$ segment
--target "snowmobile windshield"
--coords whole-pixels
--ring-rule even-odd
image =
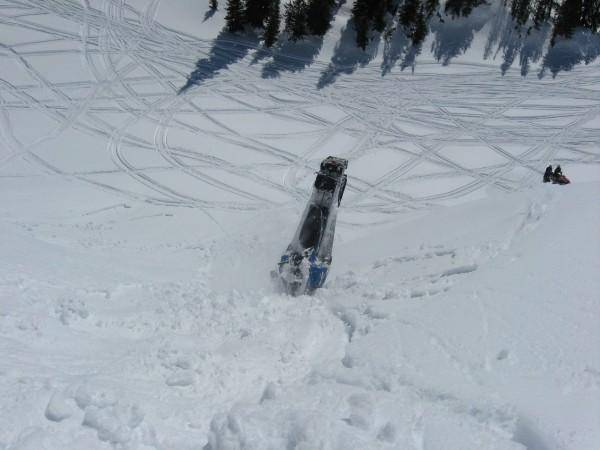
[[[318,244],[323,226],[323,215],[320,207],[315,205],[311,205],[301,230],[299,238],[300,243],[303,249],[314,247]]]

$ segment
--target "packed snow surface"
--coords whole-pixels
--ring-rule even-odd
[[[600,446],[600,66],[593,64],[539,79],[509,68],[503,76],[497,62],[482,59],[483,40],[475,32],[472,47],[443,66],[426,50],[412,70],[402,70],[401,57],[376,40],[367,57],[354,52],[346,22],[351,4],[344,5],[325,40],[264,52],[258,40],[222,34],[224,7],[210,15],[206,1],[178,0],[0,0],[0,433],[0,450],[98,449],[225,450],[244,449],[597,450]],[[332,272],[326,285],[313,296],[293,298],[278,294],[268,276],[293,234],[320,160],[330,154],[349,159],[349,181],[339,214]],[[540,184],[545,165],[560,163],[573,184],[563,187]]]

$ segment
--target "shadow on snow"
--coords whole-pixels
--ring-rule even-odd
[[[246,33],[242,35],[235,34],[222,30],[213,42],[212,47],[207,57],[199,60],[196,64],[195,70],[189,75],[186,84],[179,91],[180,94],[186,91],[192,87],[201,84],[207,80],[214,78],[217,73],[235,63],[246,57],[250,51],[258,45],[259,40],[257,35],[253,33]]]
[[[485,4],[474,9],[469,16],[452,19],[448,16],[444,22],[434,22],[431,26],[431,31],[434,35],[434,41],[431,48],[432,53],[436,60],[444,65],[448,65],[452,59],[466,52],[472,44],[475,33],[481,30],[493,16],[493,10],[489,5]]]
[[[545,73],[548,69],[554,77],[561,71],[570,71],[577,65],[583,63],[587,65],[591,63],[600,56],[600,34],[594,34],[587,30],[577,30],[571,39],[558,39],[554,46],[549,49],[544,57],[542,69],[539,74],[540,79]]]
[[[353,20],[351,18],[342,30],[340,38],[335,47],[334,53],[328,66],[322,73],[316,86],[320,89],[334,83],[341,74],[351,74],[356,71],[358,67],[363,67],[369,64],[377,54],[380,38],[380,33],[375,33],[364,51],[356,45],[356,32]]]
[[[294,42],[286,39],[283,40],[283,43],[274,48],[272,52],[269,56],[272,56],[272,60],[265,64],[262,71],[263,78],[274,78],[279,76],[281,72],[299,72],[304,70],[312,64],[321,51],[323,44],[323,37],[309,36],[303,40]]]
[[[209,9],[205,14],[203,21],[204,22],[205,22],[214,16],[215,12],[216,14],[217,9],[215,9],[209,8]]]
[[[382,76],[387,75],[396,65],[401,60],[400,67],[402,71],[409,67],[414,71],[416,63],[416,58],[421,52],[422,48],[422,44],[414,45],[411,41],[401,29],[399,25],[394,29],[389,31],[385,39],[383,53],[383,59],[381,65]]]
[[[324,36],[308,36],[299,41],[290,41],[287,37],[286,33],[281,33],[280,42],[270,54],[274,59],[265,65],[262,72],[263,78],[273,78],[278,76],[282,72],[298,72],[304,70],[313,64],[323,48]],[[346,0],[335,1],[335,5],[332,12],[332,17],[336,16],[339,10],[346,2]],[[257,55],[256,60],[260,59],[266,55],[264,51]]]
[[[471,47],[475,34],[489,24],[489,33],[482,58],[494,60],[502,54],[500,69],[503,75],[518,61],[522,77],[529,74],[531,63],[541,62],[540,79],[549,71],[554,78],[560,71],[569,71],[581,63],[589,64],[600,57],[600,35],[584,30],[577,30],[571,39],[558,39],[554,46],[547,45],[551,32],[551,25],[545,25],[537,29],[529,25],[517,26],[506,7],[500,6],[493,7],[488,4],[483,4],[473,10],[469,16],[453,18],[446,16],[443,21],[431,20],[430,33],[434,35],[431,51],[436,60],[446,65]],[[288,40],[284,32],[281,36],[279,42],[273,49],[259,48],[259,35],[255,32],[233,34],[223,30],[212,43],[212,47],[207,56],[199,60],[179,94],[212,78],[222,70],[244,59],[252,50],[256,50],[251,65],[270,58],[262,67],[262,77],[275,78],[282,72],[301,72],[312,66],[323,47],[324,38],[312,36],[296,42]],[[354,73],[358,68],[367,66],[377,55],[382,38],[382,33],[374,33],[366,49],[362,50],[356,46],[356,32],[352,18],[342,30],[328,66],[321,73],[316,86],[320,89],[336,82],[340,75]],[[400,62],[401,71],[411,66],[414,72],[416,60],[421,51],[421,45],[414,45],[397,24],[384,34],[381,74],[385,76]],[[209,19],[215,11],[211,10],[206,13],[205,21]]]
[[[542,58],[544,46],[548,39],[552,27],[548,23],[539,29],[532,27],[518,26],[506,8],[501,8],[501,10],[496,12],[491,23],[491,28],[484,52],[484,59],[495,59],[499,52],[503,51],[503,61],[500,67],[502,74],[505,74],[512,65],[517,57],[519,58],[519,64],[522,76],[528,75],[530,68],[530,63],[536,63]],[[495,52],[492,51],[495,46],[496,48]]]

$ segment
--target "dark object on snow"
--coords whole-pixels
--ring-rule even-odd
[[[273,277],[278,280],[285,292],[291,295],[311,294],[316,289],[322,287],[325,282],[332,259],[332,251],[338,207],[341,203],[347,180],[345,173],[348,164],[347,160],[330,156],[321,162],[320,168],[313,186],[312,194],[293,239],[282,256],[278,265],[278,270],[272,272]]]
[[[570,184],[570,180],[565,176],[561,174],[562,175],[556,176],[553,177],[553,184],[557,184],[562,185]]]
[[[562,169],[561,169],[560,165],[557,165],[553,173],[553,177],[556,178],[563,175],[562,173]]]
[[[552,167],[550,164],[546,169],[543,177],[543,181],[544,183],[551,182],[553,177],[553,172]]]
[[[553,177],[552,180],[553,184],[557,184],[562,185],[570,184],[570,180],[565,176],[563,174],[561,168],[559,164],[555,169],[553,173]]]
[[[570,184],[570,180],[563,174],[560,165],[557,165],[553,172],[550,164],[546,169],[543,178],[543,183],[549,182],[553,182],[551,183],[556,184],[563,185]]]

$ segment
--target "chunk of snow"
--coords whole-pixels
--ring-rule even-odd
[[[73,408],[68,402],[66,398],[59,392],[55,392],[50,398],[45,411],[45,417],[49,420],[56,422],[59,422],[65,419],[70,417],[73,413]]]

